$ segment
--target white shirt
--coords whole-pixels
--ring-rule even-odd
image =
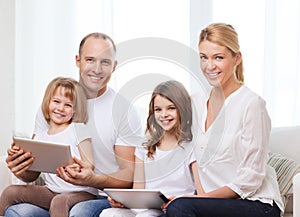
[[[143,147],[138,147],[135,154],[140,160],[144,161],[145,177],[145,189],[159,190],[168,197],[173,196],[191,195],[195,193],[195,188],[191,171],[191,163],[195,162],[196,160],[193,153],[192,145],[189,143],[183,143],[182,145],[172,150],[168,151],[162,151],[157,148],[152,160],[152,158],[147,157],[148,150]]]
[[[280,194],[275,172],[273,168],[267,165],[269,137],[271,126],[271,122],[265,106],[265,101],[246,87],[242,86],[228,97],[225,101],[224,105],[216,119],[209,128],[205,132],[205,121],[207,114],[207,103],[208,97],[200,93],[192,97],[195,107],[193,123],[193,131],[195,146],[195,153],[199,169],[199,173],[201,182],[205,191],[209,192],[224,186],[228,186],[242,198],[252,200],[260,200],[261,202],[273,204],[273,199],[281,210],[283,210],[283,203]]]
[[[106,91],[100,96],[96,98],[90,99],[87,101],[88,105],[88,121],[86,125],[89,133],[91,135],[94,155],[95,173],[100,174],[109,174],[119,171],[119,166],[115,155],[114,148],[115,145],[124,146],[136,146],[142,143],[143,134],[140,120],[137,113],[127,100],[112,89],[108,87]],[[36,133],[40,131],[48,128],[47,122],[43,116],[41,109],[39,109],[36,117],[35,128],[34,132]],[[104,192],[100,191],[100,195],[104,195]]]
[[[87,131],[86,126],[82,123],[71,123],[68,127],[61,132],[56,134],[47,134],[47,130],[42,132],[36,133],[35,138],[33,139],[39,140],[48,141],[65,144],[69,144],[71,148],[71,155],[81,159],[80,154],[78,148],[79,143],[90,137]],[[52,191],[58,193],[72,192],[79,191],[85,191],[89,192],[93,194],[97,194],[97,189],[89,187],[81,186],[76,186],[65,181],[60,178],[55,174],[43,173],[43,178],[47,187]]]

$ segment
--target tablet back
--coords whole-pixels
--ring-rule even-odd
[[[163,200],[161,198],[162,193],[161,192],[157,190],[135,189],[117,189],[107,188],[103,190],[109,196],[115,200],[121,203],[126,207],[128,208],[145,209],[160,209],[162,204],[163,204]]]
[[[35,140],[19,137],[13,137],[15,144],[26,151],[31,152],[35,159],[33,164],[30,166],[29,170],[35,171],[52,173],[56,173],[56,168],[72,163],[72,158],[71,154],[70,145],[43,141]]]

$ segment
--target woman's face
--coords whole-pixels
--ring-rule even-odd
[[[166,131],[170,131],[176,126],[178,119],[177,109],[173,102],[172,102],[166,98],[159,95],[157,95],[154,100],[154,113],[156,122]]]
[[[219,45],[206,40],[199,43],[200,66],[203,73],[206,78],[210,84],[214,87],[222,87],[223,89],[227,86],[232,84],[238,82],[235,77],[235,72],[236,66],[240,64],[241,60],[241,54],[234,56],[232,54],[228,48]]]

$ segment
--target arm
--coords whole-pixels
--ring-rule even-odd
[[[132,187],[133,174],[134,166],[134,152],[135,148],[127,146],[119,146],[115,145],[115,154],[118,160],[120,171],[110,174],[95,174],[93,170],[89,166],[87,162],[84,162],[74,157],[74,162],[79,164],[82,167],[80,172],[73,171],[70,169],[61,167],[57,170],[59,177],[68,182],[76,185],[80,185],[94,187],[99,189],[108,188],[128,188]]]
[[[134,181],[133,188],[138,189],[144,189],[145,187],[145,183],[144,166],[144,162],[137,157],[135,157],[135,164],[134,177]],[[110,203],[111,207],[116,208],[123,208],[124,206],[124,205],[116,201],[109,197],[108,198],[108,199]]]
[[[133,188],[138,189],[144,189],[145,187],[145,176],[144,165],[144,161],[143,161],[137,157],[135,157],[135,162],[134,177],[134,181]]]
[[[201,183],[196,161],[191,164],[192,174],[193,172],[194,181],[197,193],[197,195],[193,195],[190,197],[201,197],[220,198],[237,198],[238,196],[238,194],[233,191],[233,190],[226,186],[220,188],[213,191],[209,192],[206,193],[203,188]]]
[[[93,151],[91,141],[90,139],[87,139],[79,143],[78,147],[81,158],[84,162],[88,162],[89,163],[91,168],[94,169],[94,162]]]
[[[199,174],[198,169],[197,163],[195,160],[191,165],[191,169],[193,176],[194,181],[196,189],[197,195],[200,195],[205,193],[201,183]]]

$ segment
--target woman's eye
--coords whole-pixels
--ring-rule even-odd
[[[161,111],[161,109],[159,108],[155,108],[154,111],[157,112]]]
[[[71,108],[74,106],[71,104],[67,104],[64,106]]]
[[[221,56],[218,56],[217,55],[216,60],[222,60],[225,59]]]
[[[207,59],[206,56],[200,55],[200,60],[204,61],[205,60]]]
[[[169,110],[176,110],[176,107],[175,106],[171,106],[170,108],[169,106]]]

